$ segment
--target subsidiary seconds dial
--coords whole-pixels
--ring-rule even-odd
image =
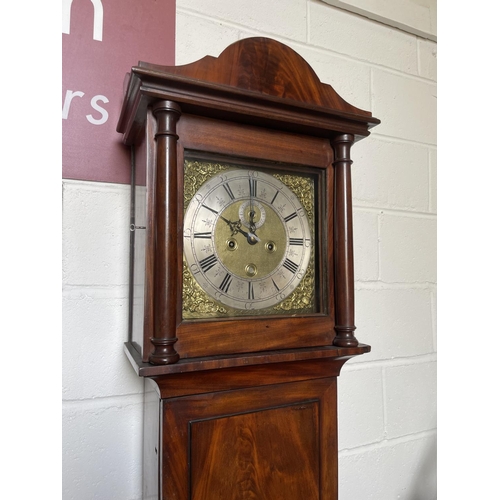
[[[229,307],[241,310],[256,310],[275,306],[287,298],[297,286],[305,275],[312,252],[311,231],[307,215],[299,200],[285,184],[275,177],[258,170],[236,169],[221,172],[204,183],[192,198],[187,208],[184,219],[184,254],[189,269],[196,281],[211,298]]]

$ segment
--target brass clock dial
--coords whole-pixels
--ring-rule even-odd
[[[314,244],[309,216],[297,195],[277,176],[250,168],[231,168],[218,171],[204,181],[191,198],[184,215],[184,251],[185,265],[197,285],[209,299],[222,306],[218,311],[232,311],[236,314],[254,314],[274,308],[285,301],[298,287],[310,269]]]

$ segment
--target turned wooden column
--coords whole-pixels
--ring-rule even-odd
[[[354,277],[353,254],[352,207],[351,178],[351,167],[350,150],[354,140],[354,136],[350,134],[343,134],[337,136],[332,142],[334,153],[334,259],[335,285],[335,327],[336,335],[332,345],[340,347],[356,347],[359,343],[354,335],[355,326],[354,321]]]
[[[178,194],[177,173],[177,142],[176,125],[181,113],[179,105],[171,101],[160,101],[153,106],[153,112],[157,122],[157,130],[155,137],[157,146],[156,167],[156,184],[155,249],[154,272],[154,299],[153,303],[154,331],[151,341],[154,346],[154,350],[149,357],[150,363],[158,365],[175,363],[179,360],[179,356],[174,347],[176,340],[176,301],[178,289],[177,214],[177,198]]]

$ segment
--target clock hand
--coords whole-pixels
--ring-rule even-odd
[[[239,232],[246,237],[249,244],[253,245],[260,241],[261,241],[256,234],[251,232],[249,233],[243,230],[238,226],[236,229],[237,232]]]
[[[227,223],[232,232],[232,235],[235,235],[237,233],[241,226],[241,221],[232,222],[222,216],[219,217],[223,220],[223,221]]]
[[[242,234],[246,237],[249,244],[253,245],[262,240],[255,234],[255,224],[251,224],[250,227],[250,232],[248,233],[245,231],[241,229],[241,220],[239,220],[237,225],[236,230]]]
[[[255,213],[252,207],[252,206],[250,207],[251,209],[249,214],[250,218],[250,231],[254,234],[255,234],[256,228],[256,226],[254,222]]]
[[[233,222],[229,221],[229,220],[222,216],[220,216],[221,219],[228,224],[232,232],[232,235],[234,235],[238,232],[239,232],[244,236],[247,238],[248,243],[253,245],[260,241],[260,239],[253,233],[248,233],[245,231],[241,229],[241,221]]]
[[[253,245],[260,241],[261,241],[255,233],[246,233],[242,231],[240,231],[244,234],[246,234],[247,240],[249,244]]]

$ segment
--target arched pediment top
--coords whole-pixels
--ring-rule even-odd
[[[125,95],[117,130],[124,134],[123,141],[130,145],[139,136],[144,125],[148,107],[158,100],[167,100],[177,103],[184,113],[237,122],[320,137],[332,137],[340,133],[353,134],[357,140],[370,134],[369,129],[381,122],[371,112],[359,109],[346,102],[330,85],[322,83],[310,65],[290,47],[272,39],[256,37],[241,40],[227,47],[218,57],[208,56],[189,64],[177,66],[165,66],[142,62],[132,68],[127,80]]]
[[[246,91],[255,92],[277,98],[289,99],[305,105],[317,106],[335,111],[350,113],[360,116],[371,117],[371,113],[355,107],[344,100],[330,85],[322,83],[312,68],[299,54],[289,47],[275,40],[261,37],[254,37],[241,40],[230,45],[217,57],[207,56],[195,62],[180,66],[162,66],[140,62],[139,67],[146,68],[219,85],[225,85]]]

